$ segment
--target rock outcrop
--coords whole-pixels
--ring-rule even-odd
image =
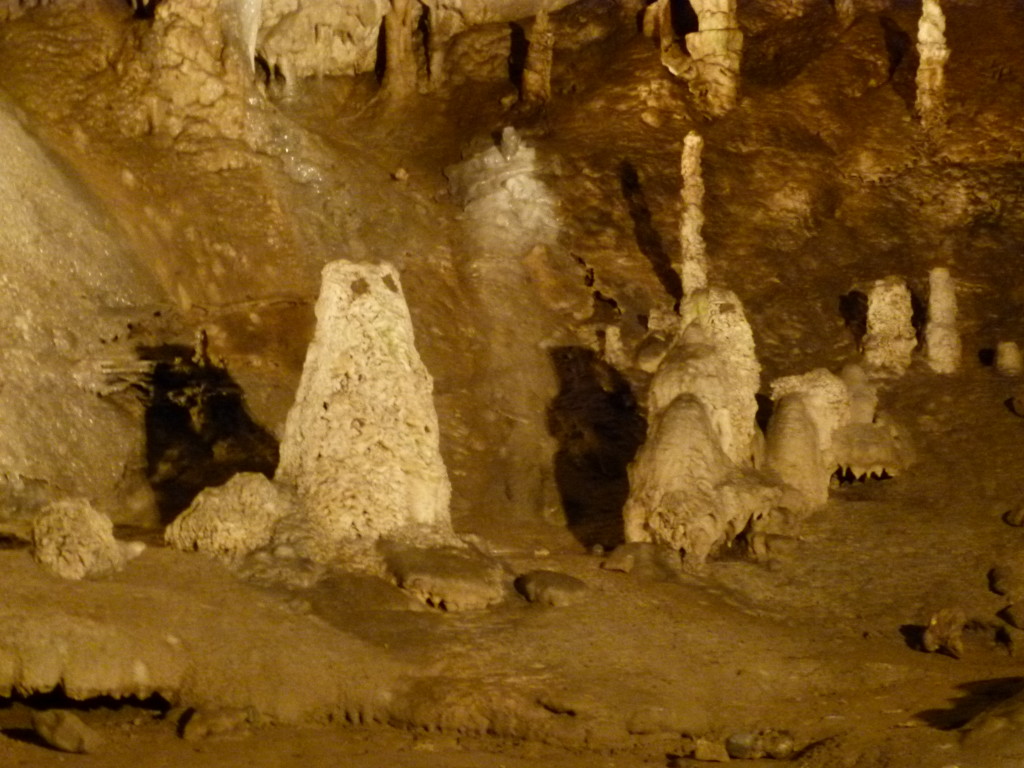
[[[261,473],[239,473],[222,486],[204,489],[185,511],[181,513],[165,531],[165,542],[179,550],[204,552],[228,563],[236,563],[244,556],[271,543],[276,526],[281,519],[294,511],[294,503],[283,489],[275,485]]]
[[[62,578],[74,580],[107,574],[121,569],[130,557],[142,551],[139,546],[123,546],[113,536],[113,524],[109,518],[97,511],[84,499],[67,499],[49,504],[33,519],[32,536],[34,559],[46,570]]]

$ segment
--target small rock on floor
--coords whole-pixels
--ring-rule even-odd
[[[104,741],[99,734],[89,727],[75,714],[62,710],[33,711],[32,718],[32,727],[36,734],[48,745],[55,749],[65,752],[87,754],[96,752]]]
[[[587,589],[587,585],[581,580],[570,575],[559,572],[547,570],[535,570],[518,576],[514,582],[515,590],[530,602],[557,607],[570,605],[578,599]]]

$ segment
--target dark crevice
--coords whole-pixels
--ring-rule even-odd
[[[615,547],[623,541],[622,509],[629,493],[627,468],[646,435],[646,421],[641,414],[629,384],[619,372],[599,358],[594,351],[581,347],[559,347],[550,352],[559,384],[559,392],[548,408],[547,418],[549,431],[558,441],[555,463],[555,477],[570,531],[585,546]]]
[[[190,504],[194,497],[204,488],[223,484],[238,472],[259,472],[272,477],[278,461],[278,443],[271,434],[252,419],[246,408],[242,390],[225,368],[210,361],[203,349],[194,350],[183,344],[140,348],[139,357],[155,362],[145,417],[147,444],[147,477],[155,493],[162,522],[167,523]]]
[[[679,301],[682,297],[681,279],[673,268],[672,261],[653,223],[652,216],[637,169],[630,161],[622,161],[619,171],[621,190],[634,226],[634,235],[639,249],[648,260],[667,294],[675,301]]]
[[[838,310],[847,327],[851,333],[858,348],[860,347],[867,330],[868,296],[861,291],[853,290],[839,298]]]
[[[508,58],[508,76],[511,83],[520,91],[522,87],[522,79],[525,68],[529,44],[524,27],[516,23],[510,23],[510,46]]]

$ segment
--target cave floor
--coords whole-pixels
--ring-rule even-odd
[[[918,462],[903,476],[836,487],[828,507],[771,540],[768,562],[725,556],[702,574],[671,579],[601,569],[601,558],[554,529],[546,541],[561,543],[538,552],[533,537],[510,535],[495,550],[513,574],[541,568],[569,573],[588,583],[586,594],[573,605],[555,608],[529,604],[516,596],[489,610],[449,613],[410,605],[392,586],[342,574],[310,589],[268,590],[245,585],[218,563],[153,546],[117,576],[66,586],[40,573],[24,550],[5,550],[4,636],[29,665],[55,644],[87,665],[101,663],[97,678],[140,657],[149,665],[149,686],[192,703],[246,701],[316,725],[259,724],[195,741],[179,738],[170,717],[140,706],[84,708],[79,714],[107,740],[100,752],[73,759],[80,765],[224,765],[355,764],[369,766],[688,765],[689,737],[720,740],[732,734],[774,728],[794,734],[800,766],[1010,766],[1020,759],[1019,740],[961,747],[960,727],[981,711],[1021,690],[1019,632],[996,615],[1009,601],[989,591],[987,575],[992,566],[1019,567],[1021,532],[1000,518],[1021,503],[1018,441],[1024,424],[1005,404],[1017,385],[980,366],[944,380],[942,394],[935,394],[933,374],[915,368],[882,395],[889,411],[915,428]],[[20,698],[0,708],[0,755],[6,765],[61,766],[72,759],[37,745],[27,727],[28,710]],[[920,632],[936,610],[962,608],[968,619],[962,658],[919,650]],[[179,637],[185,663],[160,655],[169,635]]]

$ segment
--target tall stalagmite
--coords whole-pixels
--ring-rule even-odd
[[[703,203],[704,191],[701,162],[703,146],[703,138],[692,130],[684,140],[681,159],[681,172],[680,261],[675,267],[681,279],[684,297],[707,288],[707,267],[705,243],[701,232],[704,221]]]
[[[439,449],[438,421],[432,398],[432,380],[415,349],[410,315],[393,265],[372,265],[335,261],[324,267],[321,291],[316,307],[317,327],[308,351],[295,403],[287,419],[276,480],[295,486],[310,519],[335,540],[389,534],[412,528],[430,528],[442,533],[450,531],[450,484]]]
[[[916,110],[925,128],[931,128],[943,123],[945,115],[945,66],[950,54],[945,35],[945,18],[938,0],[924,0],[919,22],[917,47],[920,59],[916,80],[917,89]]]

